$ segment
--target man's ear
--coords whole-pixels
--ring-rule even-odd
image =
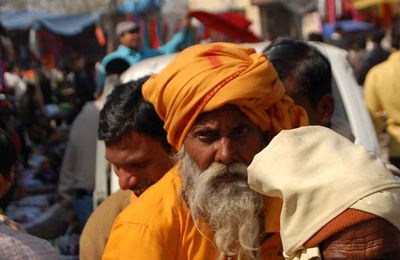
[[[318,124],[324,126],[329,127],[331,122],[331,119],[333,115],[334,111],[334,100],[332,94],[325,94],[319,101],[317,105]]]
[[[14,172],[15,166],[13,165],[10,169],[8,174],[4,176],[1,172],[0,174],[0,198],[7,192],[14,180]]]
[[[7,187],[6,183],[7,181],[7,177],[3,176],[2,172],[1,174],[0,172],[0,199],[7,191]]]

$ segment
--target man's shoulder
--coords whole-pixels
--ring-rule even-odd
[[[392,62],[390,60],[386,60],[372,67],[368,73],[368,74],[375,75],[386,74],[388,72],[392,71],[391,69],[393,66]]]
[[[137,52],[136,52],[122,45],[119,45],[117,49],[114,51],[110,53],[103,57],[102,62],[101,62],[103,66],[106,66],[108,62],[109,62],[114,59],[119,58],[126,60],[129,63],[131,63],[130,57],[135,55],[139,53]]]
[[[111,229],[112,223],[119,213],[123,211],[130,204],[131,200],[131,191],[127,191],[119,190],[108,197],[95,209],[89,219],[87,224],[92,223],[94,228],[101,222],[109,223],[109,229]]]
[[[119,223],[131,222],[140,223],[150,223],[152,222],[156,223],[163,218],[167,219],[172,218],[185,213],[187,209],[180,194],[180,180],[177,167],[174,167],[169,171],[155,184],[143,193],[138,199],[134,201],[119,215],[118,220]]]
[[[100,256],[104,250],[105,245],[109,237],[113,222],[119,213],[130,204],[131,200],[131,191],[127,191],[119,190],[108,197],[95,209],[86,223],[81,235],[80,242],[81,253],[80,257],[85,259],[89,259],[96,258],[94,254]]]
[[[77,115],[72,124],[70,132],[70,136],[73,135],[77,135],[79,139],[81,137],[82,137],[82,133],[81,129],[84,124],[87,128],[91,126],[86,123],[90,122],[97,127],[97,123],[100,111],[99,110],[96,106],[93,100],[88,102],[87,101],[78,115]],[[88,136],[84,135],[83,136],[87,137]]]
[[[116,50],[110,53],[103,57],[102,62],[101,62],[104,67],[110,60],[117,58],[121,58],[125,59],[125,55],[129,54],[128,53],[125,49],[121,48],[121,46],[119,46]]]
[[[4,223],[0,222],[0,234],[1,238],[0,249],[0,259],[2,256],[9,257],[8,259],[58,259],[57,255],[57,251],[45,240],[35,237],[24,232],[19,230],[15,230]]]
[[[98,208],[100,208],[105,207],[103,208],[113,207],[124,208],[129,205],[131,201],[132,191],[128,190],[118,190],[106,198],[104,200],[99,206]]]
[[[92,116],[94,112],[95,113],[99,113],[100,110],[99,109],[96,105],[95,101],[89,101],[85,103],[81,111],[81,115],[83,115],[88,116],[86,115]]]
[[[81,110],[78,114],[74,120],[72,124],[73,124],[80,121],[78,120],[82,120],[82,118],[89,117],[91,117],[93,113],[99,111],[99,109],[97,109],[94,101],[87,101],[83,106]]]

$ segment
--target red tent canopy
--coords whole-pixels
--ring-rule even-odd
[[[251,23],[245,16],[240,13],[236,12],[229,12],[218,14],[214,14],[202,11],[193,11],[188,14],[190,17],[194,17],[207,27],[213,29],[234,39],[243,42],[261,42],[260,38],[248,29]]]

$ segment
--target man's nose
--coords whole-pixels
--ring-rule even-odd
[[[232,140],[228,137],[223,137],[218,141],[215,154],[215,161],[223,164],[228,165],[232,163],[237,162],[239,158],[237,150]]]
[[[138,178],[132,174],[120,168],[117,173],[119,181],[119,185],[122,190],[126,190],[130,189],[139,182]]]

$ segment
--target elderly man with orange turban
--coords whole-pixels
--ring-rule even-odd
[[[247,168],[254,156],[264,148],[272,137],[284,129],[289,129],[307,124],[308,119],[303,109],[297,106],[284,93],[284,89],[273,66],[269,63],[265,55],[256,53],[253,49],[226,43],[216,43],[204,45],[196,45],[185,50],[162,71],[148,80],[143,87],[144,97],[153,104],[159,116],[163,120],[169,142],[179,151],[180,157],[179,163],[167,173],[161,180],[146,191],[142,196],[119,215],[114,224],[103,259],[192,259],[270,259],[269,240],[270,225],[265,213],[266,203],[263,196],[251,190],[247,182]]]

